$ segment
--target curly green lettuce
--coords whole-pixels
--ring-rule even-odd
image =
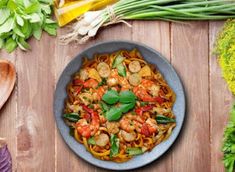
[[[220,65],[222,70],[222,74],[227,83],[229,88],[234,95],[235,95],[235,19],[231,20],[228,20],[225,24],[223,28],[218,37],[216,44],[216,48],[215,50],[218,55]]]

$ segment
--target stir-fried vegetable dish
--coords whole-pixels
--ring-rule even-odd
[[[68,97],[65,103],[64,113],[63,117],[66,123],[71,129],[70,133],[78,142],[82,143],[91,154],[97,158],[104,160],[109,160],[117,162],[123,162],[128,160],[134,156],[138,155],[150,150],[170,136],[173,130],[176,125],[176,121],[172,109],[175,99],[175,95],[155,66],[146,62],[138,51],[135,49],[131,51],[122,50],[111,54],[103,54],[95,55],[92,60],[85,59],[79,71],[73,77],[67,88]]]

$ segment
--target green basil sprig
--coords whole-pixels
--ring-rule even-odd
[[[111,146],[110,153],[110,157],[112,157],[118,154],[119,150],[119,140],[116,135],[112,134],[111,135]]]
[[[119,96],[117,91],[113,90],[109,90],[103,95],[102,100],[104,101],[108,104],[114,104],[118,102],[119,100]]]
[[[119,119],[122,117],[123,113],[126,113],[135,107],[136,99],[136,97],[133,92],[129,91],[121,91],[118,95],[117,91],[112,90],[108,90],[103,96],[102,99],[108,104],[114,104],[118,102],[118,100],[120,104],[116,106],[111,107],[110,109],[103,103],[101,103],[101,107],[103,111],[105,114],[106,119],[109,121],[114,121]]]
[[[54,1],[50,0],[1,0],[0,5],[0,49],[5,49],[9,53],[13,51],[19,46],[22,50],[26,51],[26,50],[30,49],[30,45],[26,42],[32,35],[38,40],[40,40],[43,30],[47,32],[50,35],[56,35],[57,23],[51,19],[52,12],[51,7]]]
[[[64,114],[63,117],[68,120],[73,122],[77,122],[80,118],[79,114],[77,113],[67,113],[69,114]]]
[[[126,75],[126,69],[124,65],[122,63],[124,60],[126,58],[120,55],[118,55],[114,60],[113,65],[112,63],[112,68],[117,68],[118,72],[119,75],[125,77]]]
[[[138,155],[143,154],[143,152],[141,148],[133,147],[134,148],[131,147],[126,149],[126,153],[127,153],[132,156],[134,155]]]
[[[172,118],[167,117],[163,115],[157,115],[156,117],[156,121],[160,124],[172,123],[176,122],[176,120]]]

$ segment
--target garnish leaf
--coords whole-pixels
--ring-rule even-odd
[[[70,120],[68,121],[77,122],[80,118],[80,117],[78,113],[67,113],[69,114],[64,114],[63,116],[64,118]]]
[[[118,154],[119,150],[119,140],[116,135],[112,134],[111,135],[111,146],[110,153],[110,157],[112,157]]]
[[[123,64],[119,64],[117,67],[118,73],[120,76],[126,77],[126,69]]]
[[[102,100],[106,102],[108,104],[114,104],[118,102],[119,98],[118,92],[114,90],[110,90],[108,91],[103,95]]]
[[[135,107],[135,102],[130,102],[132,103],[125,104],[121,104],[120,107],[119,107],[122,113],[125,113],[129,111]]]
[[[88,144],[93,145],[97,144],[96,143],[94,137],[94,136],[90,137],[88,140]]]
[[[128,103],[135,102],[136,97],[134,93],[131,91],[121,91],[119,94],[120,97],[119,100],[121,103]]]
[[[167,117],[163,115],[157,115],[156,117],[156,121],[160,124],[172,123],[176,122],[176,120],[172,118]]]
[[[118,65],[122,63],[125,58],[123,56],[119,55],[115,58],[115,59],[112,65],[112,68],[116,68]]]
[[[105,113],[105,118],[109,121],[114,121],[120,119],[122,115],[122,110],[121,109],[116,107],[112,107],[110,110]]]
[[[127,148],[126,151],[130,156],[143,154],[143,152],[141,148],[135,147],[129,147],[131,148]]]

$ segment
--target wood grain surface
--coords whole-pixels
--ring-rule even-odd
[[[211,54],[216,35],[224,22],[199,22],[173,23],[158,21],[134,21],[131,28],[124,25],[111,26],[100,32],[96,39],[89,41],[87,44],[78,46],[74,44],[67,46],[59,45],[58,38],[50,37],[45,33],[40,42],[33,39],[29,40],[32,50],[26,53],[18,50],[9,55],[5,51],[0,52],[0,58],[8,59],[15,65],[17,72],[17,82],[13,93],[8,101],[3,107],[0,112],[0,137],[6,137],[13,160],[13,171],[22,172],[72,172],[74,171],[79,172],[108,171],[93,166],[76,156],[67,146],[62,139],[59,133],[55,123],[52,106],[54,89],[58,79],[65,66],[80,52],[85,48],[97,42],[122,39],[127,40],[131,40],[146,44],[157,50],[167,58],[172,64],[180,76],[184,85],[187,96],[187,110],[185,122],[179,137],[167,153],[160,158],[149,165],[135,171],[156,172],[154,171],[169,172],[224,172],[223,165],[221,161],[222,155],[220,151],[223,131],[223,129],[226,124],[229,108],[232,102],[232,97],[224,81],[221,77],[221,72],[215,56]],[[65,29],[59,29],[58,36],[68,31]]]

